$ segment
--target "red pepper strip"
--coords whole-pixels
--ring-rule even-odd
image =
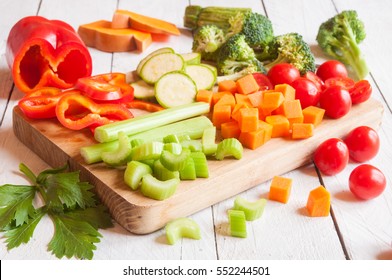
[[[47,87],[35,90],[20,100],[19,99],[18,106],[27,117],[35,119],[40,119],[51,118],[56,117],[55,109],[58,101],[65,92],[62,92],[60,89],[52,87]]]
[[[14,83],[22,92],[27,93],[42,87],[51,86],[63,89],[72,87],[76,82],[78,78],[90,76],[92,71],[92,62],[90,54],[87,48],[74,29],[67,23],[57,20],[51,20],[38,16],[28,16],[17,22],[12,28],[7,39],[6,52],[6,56],[7,62],[12,72]]]
[[[94,76],[81,78],[76,82],[75,87],[83,92],[83,94],[89,97],[97,102],[124,103],[132,101],[134,96],[133,93],[133,87],[126,82],[126,75],[122,73],[108,73]]]
[[[115,121],[133,118],[133,114],[125,107],[119,104],[100,104],[96,103],[89,98],[74,91],[73,92],[66,94],[60,98],[56,107],[56,115],[60,123],[67,128],[74,130],[79,130],[88,127],[95,127]]]
[[[155,112],[160,111],[165,109],[161,106],[157,104],[150,102],[139,100],[134,100],[131,102],[125,103],[125,105],[127,108],[134,109],[139,109],[144,110],[150,112]]]

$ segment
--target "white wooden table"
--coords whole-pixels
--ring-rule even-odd
[[[392,189],[391,185],[392,163],[392,120],[391,116],[392,94],[391,70],[392,20],[392,2],[388,0],[363,1],[357,0],[314,0],[310,1],[290,0],[209,0],[164,0],[11,0],[1,0],[0,8],[0,185],[7,183],[22,184],[27,182],[18,172],[18,163],[23,162],[37,172],[50,167],[19,141],[12,132],[12,110],[23,94],[14,87],[5,57],[6,38],[12,25],[26,15],[39,15],[52,19],[60,19],[69,23],[76,29],[79,25],[101,19],[111,20],[115,8],[127,9],[175,23],[181,30],[181,37],[172,37],[167,43],[153,43],[145,53],[104,53],[90,48],[93,61],[93,75],[113,71],[127,72],[134,69],[141,57],[157,48],[169,45],[179,52],[191,51],[192,33],[183,27],[183,16],[186,5],[250,7],[257,12],[267,15],[271,20],[276,34],[299,32],[311,46],[319,62],[326,60],[317,46],[315,39],[319,25],[337,12],[346,9],[356,9],[366,26],[367,37],[361,46],[371,71],[368,77],[374,88],[373,96],[384,104],[385,110],[382,126],[379,131],[381,139],[381,150],[377,157],[370,162],[381,169],[387,177],[388,185],[381,197],[365,202],[356,200],[348,189],[348,175],[356,165],[351,163],[343,173],[330,177],[322,177],[325,186],[332,194],[332,215],[325,218],[309,218],[304,208],[309,190],[321,184],[313,164],[282,175],[292,178],[294,182],[291,198],[287,205],[268,201],[263,217],[255,222],[248,224],[248,238],[242,239],[229,237],[225,232],[227,225],[226,210],[232,206],[233,198],[226,200],[191,216],[201,227],[202,239],[198,241],[186,239],[172,246],[166,245],[163,229],[143,236],[131,234],[116,223],[114,228],[101,231],[103,237],[95,252],[94,259],[114,259],[118,260],[135,259],[193,260],[206,259],[219,260],[242,259],[310,260],[379,259],[392,259]],[[8,252],[3,237],[0,242],[0,259],[6,260],[35,259],[56,259],[46,249],[53,232],[53,225],[49,219],[44,219],[38,226],[32,240],[27,244]],[[268,196],[269,181],[240,194],[250,200]]]

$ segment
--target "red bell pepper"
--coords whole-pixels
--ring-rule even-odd
[[[125,107],[119,104],[100,104],[96,103],[89,98],[83,95],[78,91],[73,91],[61,97],[58,102],[56,108],[56,115],[60,123],[67,128],[74,130],[79,130],[88,127],[94,128],[114,121],[123,120],[133,118],[133,114]]]
[[[52,87],[43,87],[45,88],[38,89],[30,93],[18,101],[18,106],[26,116],[30,118],[37,119],[51,118],[56,117],[55,109],[58,101],[66,92],[64,92],[60,89]]]
[[[107,73],[109,74],[104,74],[88,77],[79,78],[76,83],[74,87],[84,92],[82,93],[97,102],[124,103],[132,101],[134,97],[133,92],[133,87],[126,82],[126,75],[123,73]]]
[[[43,17],[37,16],[28,16],[17,22],[12,28],[8,36],[6,47],[6,56],[7,62],[12,72],[13,79],[15,84],[22,92],[27,93],[38,88],[49,86],[63,89],[73,87],[76,82],[79,78],[92,75],[92,62],[90,54],[86,46],[72,27],[68,24],[59,20],[49,20]]]

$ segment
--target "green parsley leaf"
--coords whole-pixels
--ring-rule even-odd
[[[64,257],[70,258],[74,256],[83,259],[92,259],[93,255],[93,250],[97,249],[94,243],[100,242],[99,237],[102,237],[100,233],[91,225],[87,222],[78,220],[66,215],[59,214],[59,215],[52,215],[55,225],[55,232],[53,237],[48,246],[48,248],[56,257],[60,258]]]
[[[87,207],[95,207],[97,204],[97,202],[95,198],[95,194],[93,192],[89,191],[95,187],[87,182],[81,182],[77,184],[79,185],[82,195],[83,202],[86,208]]]
[[[8,225],[15,220],[16,226],[20,226],[28,221],[29,217],[33,215],[35,211],[32,202],[35,195],[35,189],[33,186],[19,185],[13,185],[8,184],[0,186],[0,230],[4,229]]]
[[[100,228],[108,228],[113,226],[111,217],[107,209],[104,205],[97,205],[99,206],[93,208],[79,209],[74,210],[66,213],[65,215],[73,219],[79,220],[87,222],[95,228],[97,229]]]

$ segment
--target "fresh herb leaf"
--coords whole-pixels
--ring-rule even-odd
[[[35,194],[35,190],[33,186],[19,185],[12,185],[8,184],[0,186],[0,230],[4,229],[8,225],[9,225],[14,219],[17,227],[27,222],[29,218],[34,212],[34,208],[32,202],[34,198]]]
[[[108,228],[113,226],[111,217],[107,210],[107,208],[103,205],[97,205],[99,206],[93,208],[79,209],[74,210],[70,212],[67,212],[65,215],[73,219],[79,220],[87,222],[95,228],[97,229],[100,228]]]
[[[95,187],[87,182],[78,182],[82,195],[83,202],[86,208],[89,207],[95,207],[97,204],[94,193],[89,191]]]

